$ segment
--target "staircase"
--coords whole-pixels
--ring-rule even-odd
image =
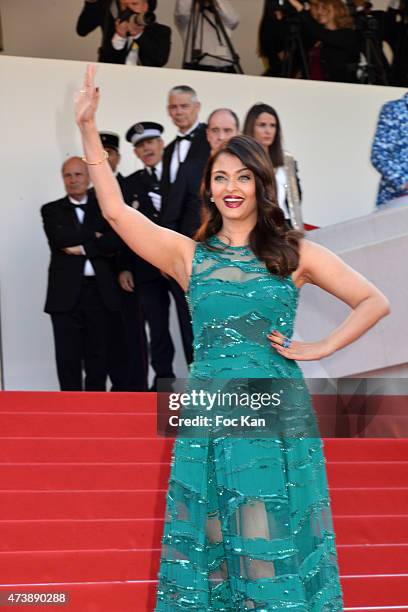
[[[35,605],[34,610],[85,612],[149,612],[153,610],[167,482],[172,441],[156,438],[156,397],[151,394],[30,393],[0,392],[0,605],[8,592],[68,593],[70,598],[67,606]],[[408,439],[326,439],[325,446],[343,590],[346,610],[408,611]],[[27,610],[26,606],[12,605],[11,610]]]

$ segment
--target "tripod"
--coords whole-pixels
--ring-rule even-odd
[[[202,60],[206,58],[211,58],[219,60],[228,65],[228,72],[232,72],[244,74],[240,61],[239,55],[237,54],[227,33],[215,0],[192,0],[189,20],[183,54],[183,68],[192,69],[205,70],[212,69],[212,67],[206,67],[205,64],[201,65]],[[227,47],[230,53],[231,59],[210,53],[204,51],[204,24],[207,23],[215,30],[217,37],[219,46]],[[218,71],[214,64],[213,70]]]
[[[362,44],[361,49],[367,63],[359,67],[359,75],[358,79],[361,84],[371,84],[388,85],[388,79],[383,57],[380,40],[377,35],[377,25],[371,16],[364,17],[366,22],[362,30]]]
[[[295,78],[297,70],[297,65],[295,65],[295,59],[300,62],[300,71],[303,79],[309,79],[309,72],[308,61],[301,32],[301,25],[298,18],[294,16],[287,17],[288,29],[285,45],[283,52],[282,71],[282,77],[287,78]]]

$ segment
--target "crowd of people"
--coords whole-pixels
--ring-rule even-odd
[[[148,389],[149,362],[154,375],[149,388],[155,390],[158,379],[174,378],[174,343],[169,329],[170,295],[175,303],[186,364],[191,365],[193,358],[193,336],[189,309],[184,292],[175,281],[131,251],[120,239],[102,217],[94,189],[90,187],[88,167],[82,157],[71,157],[61,166],[66,197],[44,205],[41,210],[45,232],[52,250],[45,310],[51,317],[54,335],[57,370],[61,390],[104,391],[109,377],[114,391],[142,391]],[[210,156],[241,132],[240,118],[231,108],[218,108],[211,112],[206,124],[200,120],[201,105],[196,92],[185,84],[171,89],[168,95],[167,112],[178,131],[176,138],[165,146],[163,126],[155,121],[140,121],[129,127],[125,137],[143,168],[125,177],[120,174],[120,136],[114,132],[100,133],[107,159],[117,179],[125,202],[159,225],[193,238],[200,226],[202,206],[200,192],[204,169]],[[268,155],[275,170],[276,198],[288,228],[304,230],[301,205],[302,192],[295,157],[283,148],[283,130],[277,111],[267,103],[257,103],[249,109],[242,125],[242,133],[254,138]],[[373,150],[373,163],[382,175],[378,205],[404,200],[408,194],[407,142],[408,93],[403,99],[387,104],[381,113]]]
[[[318,80],[408,86],[408,13],[407,0],[390,0],[387,11],[375,10],[368,0],[312,0],[308,3],[303,0],[264,0],[264,9],[258,33],[258,42],[254,33],[254,51],[260,55],[265,65],[264,76],[299,78]],[[166,65],[169,59],[172,33],[171,27],[156,22],[157,0],[86,0],[77,22],[77,34],[84,37],[99,27],[103,33],[98,56],[100,62],[161,67]],[[240,17],[231,0],[175,0],[174,21],[184,46],[182,68],[234,73],[242,72],[239,57],[231,41],[231,34],[240,25]]]

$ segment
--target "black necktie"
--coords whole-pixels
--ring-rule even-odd
[[[151,179],[151,183],[153,191],[157,193],[160,192],[160,182],[157,175],[156,168],[154,167],[151,168],[151,173],[150,177]]]

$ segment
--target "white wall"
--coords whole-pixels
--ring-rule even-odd
[[[84,64],[78,62],[32,59],[2,56],[0,60],[0,81],[7,84],[0,98],[0,115],[2,187],[2,219],[0,249],[1,307],[6,387],[10,389],[56,389],[50,321],[43,312],[49,251],[41,225],[39,209],[43,203],[62,197],[63,187],[60,176],[61,163],[67,157],[80,152],[80,142],[73,118],[72,98],[82,79]],[[173,138],[175,131],[165,113],[166,93],[174,84],[187,83],[196,88],[203,103],[203,118],[215,107],[229,105],[242,117],[249,106],[259,100],[269,101],[277,108],[282,120],[287,148],[294,152],[299,162],[304,198],[304,215],[306,220],[317,225],[325,225],[368,213],[373,209],[378,178],[368,162],[370,146],[379,108],[384,101],[403,95],[398,89],[307,82],[240,76],[139,68],[137,80],[127,66],[100,65],[98,75],[102,96],[99,118],[99,129],[114,130],[123,134],[132,123],[142,120],[156,120],[165,124],[167,141]],[[130,145],[123,143],[122,173],[126,174],[135,170],[135,160]]]
[[[100,31],[96,31],[84,38],[78,37],[75,31],[76,22],[83,5],[83,0],[1,0],[1,8],[4,37],[4,53],[9,55],[90,61],[96,60],[96,53],[101,37]],[[258,25],[261,18],[263,7],[263,0],[231,0],[241,17],[240,27],[232,34],[232,40],[241,59],[245,73],[259,75],[263,70],[262,63],[256,54]],[[173,31],[171,56],[167,67],[180,68],[182,61],[182,46],[180,37],[173,21],[175,0],[158,0],[157,18],[159,22],[170,26]]]

